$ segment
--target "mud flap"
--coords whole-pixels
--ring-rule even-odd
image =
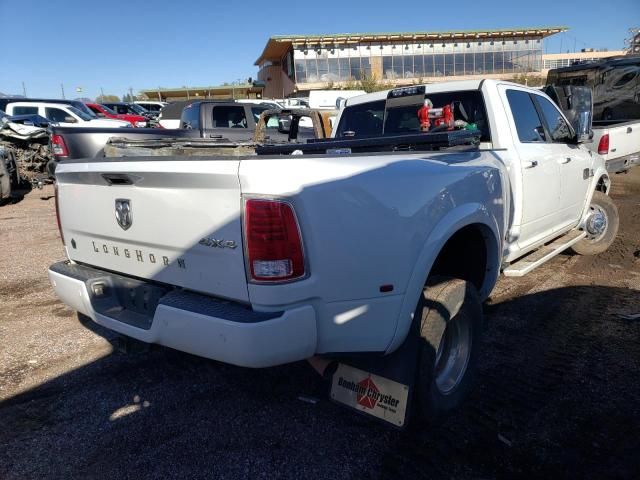
[[[412,402],[417,372],[419,337],[412,331],[401,347],[390,355],[364,356],[335,358],[339,362],[331,376],[330,397],[332,401],[350,408],[361,414],[367,415],[383,422],[387,425],[399,429],[406,428],[412,415]]]

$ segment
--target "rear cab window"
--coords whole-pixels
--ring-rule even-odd
[[[212,112],[213,128],[248,128],[248,126],[244,106],[215,106]]]
[[[190,104],[185,107],[182,112],[181,119],[181,128],[186,129],[193,129],[200,130],[200,103],[196,103],[194,104]]]
[[[420,125],[417,113],[422,106],[424,102],[388,108],[386,100],[379,100],[345,107],[336,131],[336,137],[364,138],[385,135],[415,134],[420,132]],[[434,108],[440,108],[446,105],[453,105],[454,120],[461,120],[470,124],[474,124],[481,133],[481,142],[491,142],[490,129],[483,96],[479,90],[463,91],[457,91],[433,93],[426,93],[424,97],[430,99]]]

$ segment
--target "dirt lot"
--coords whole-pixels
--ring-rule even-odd
[[[94,325],[81,325],[76,314],[57,302],[45,278],[48,265],[64,257],[56,228],[52,190],[31,192],[21,203],[0,207],[0,471],[1,479],[52,478],[381,478],[638,478],[640,467],[640,320],[625,320],[617,314],[640,313],[640,167],[630,174],[615,176],[613,196],[621,212],[621,231],[612,249],[597,257],[560,256],[523,279],[501,280],[485,308],[487,324],[479,383],[464,407],[440,426],[423,426],[407,432],[390,431],[325,400],[322,383],[304,363],[257,371],[233,367],[162,348],[127,355],[112,347],[113,334]],[[299,401],[299,395],[322,397],[316,405]]]

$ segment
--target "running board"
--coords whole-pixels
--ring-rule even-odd
[[[525,275],[537,267],[541,265],[568,248],[586,237],[586,232],[577,230],[573,230],[568,233],[560,237],[554,241],[541,247],[537,250],[525,257],[508,266],[507,268],[503,270],[503,274],[508,277],[520,277]]]

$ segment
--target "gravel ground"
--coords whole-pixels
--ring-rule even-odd
[[[479,381],[465,406],[438,426],[417,425],[405,432],[392,431],[326,401],[324,383],[303,363],[262,370],[241,369],[159,347],[126,355],[113,347],[115,335],[95,325],[83,323],[54,297],[46,277],[47,266],[64,257],[56,226],[51,187],[30,193],[21,201],[0,208],[0,479],[58,478],[396,478],[637,478],[640,471],[640,321],[625,320],[616,315],[640,312],[640,170],[614,177],[614,198],[621,212],[621,231],[610,251],[595,257],[561,255],[522,279],[501,279],[485,307],[487,325]],[[299,395],[321,398],[315,405],[299,401]]]

